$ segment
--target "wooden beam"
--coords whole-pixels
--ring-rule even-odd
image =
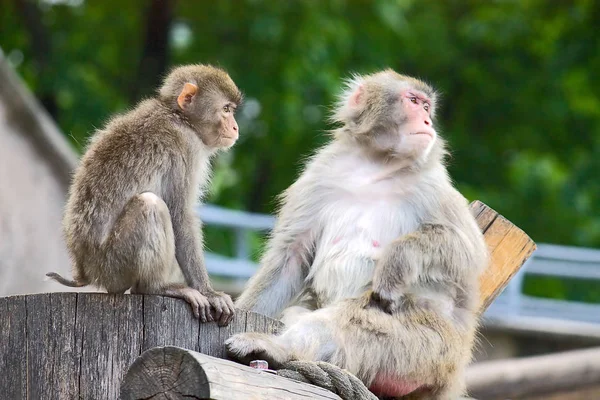
[[[528,235],[501,215],[480,201],[475,201],[470,204],[471,211],[484,235],[491,256],[490,265],[480,278],[480,287],[481,307],[479,311],[483,312],[500,293],[534,251],[536,247],[535,243],[530,239]]]
[[[467,371],[467,387],[469,394],[476,398],[490,400],[525,397],[570,391],[599,385],[600,381],[600,347],[518,359],[512,359],[484,362],[470,366]]]
[[[325,389],[312,385],[298,382],[263,371],[177,347],[168,346],[154,348],[143,353],[133,364],[123,379],[120,396],[120,400],[159,399],[202,399],[221,400],[244,399],[295,400],[318,399],[341,400],[339,396]]]

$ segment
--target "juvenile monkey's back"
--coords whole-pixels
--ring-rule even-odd
[[[64,222],[68,245],[75,246],[77,242],[87,246],[100,245],[118,213],[132,196],[147,191],[153,192],[160,196],[163,178],[161,171],[169,170],[169,165],[182,155],[177,151],[183,145],[172,127],[171,114],[152,98],[141,103],[134,109],[124,114],[113,117],[105,127],[94,132],[74,176],[69,193]]]

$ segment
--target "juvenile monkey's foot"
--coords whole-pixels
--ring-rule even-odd
[[[226,293],[220,292],[210,291],[212,292],[204,292],[203,295],[205,295],[212,308],[212,312],[211,316],[216,322],[217,320],[219,326],[225,326],[229,324],[233,318],[234,314],[234,305],[232,300],[230,296]]]
[[[230,358],[247,365],[254,360],[263,360],[267,361],[270,369],[279,369],[285,362],[290,361],[289,353],[281,346],[273,341],[269,335],[250,332],[252,333],[243,333],[234,335],[225,341],[227,353]]]

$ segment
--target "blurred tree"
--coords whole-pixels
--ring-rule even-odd
[[[26,30],[32,50],[33,57],[32,62],[40,74],[40,87],[37,92],[37,96],[50,115],[56,118],[58,112],[55,93],[50,89],[48,81],[53,75],[51,68],[53,68],[51,57],[52,57],[52,37],[47,30],[43,21],[41,12],[36,3],[31,1],[13,0],[17,11]]]
[[[450,170],[462,192],[470,199],[480,198],[526,230],[536,241],[600,247],[600,34],[600,2],[592,0],[553,2],[534,0],[477,1],[467,0],[286,1],[242,0],[234,2],[116,1],[42,0],[31,3],[24,0],[12,0],[0,10],[0,46],[39,97],[55,96],[57,121],[79,149],[90,131],[114,112],[122,110],[153,90],[167,65],[197,62],[217,63],[228,70],[246,95],[246,103],[239,115],[242,137],[233,151],[217,160],[211,201],[230,207],[272,213],[275,196],[293,181],[303,158],[326,140],[326,116],[343,79],[353,72],[371,72],[388,66],[434,83],[441,90],[443,100],[438,123],[451,146]],[[209,233],[208,242],[212,248],[222,252],[228,242],[220,232]]]
[[[137,76],[137,82],[131,93],[130,100],[133,104],[141,97],[150,95],[159,84],[166,71],[169,54],[169,50],[168,43],[174,5],[174,1],[170,0],[152,0],[149,5],[146,20],[146,34],[145,38]]]

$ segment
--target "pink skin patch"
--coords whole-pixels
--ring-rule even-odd
[[[342,239],[340,237],[336,237],[333,241],[333,242],[331,243],[336,244]]]
[[[407,395],[423,386],[418,383],[404,380],[396,376],[378,374],[369,388],[369,390],[378,396],[391,397],[399,397]]]
[[[373,240],[372,242],[373,246],[377,248],[380,247],[380,243],[376,240]]]
[[[404,110],[409,119],[407,126],[407,131],[412,135],[419,135],[423,134],[432,138],[434,137],[435,133],[430,116],[430,101],[423,93],[413,90],[406,90],[401,93],[402,103]]]

